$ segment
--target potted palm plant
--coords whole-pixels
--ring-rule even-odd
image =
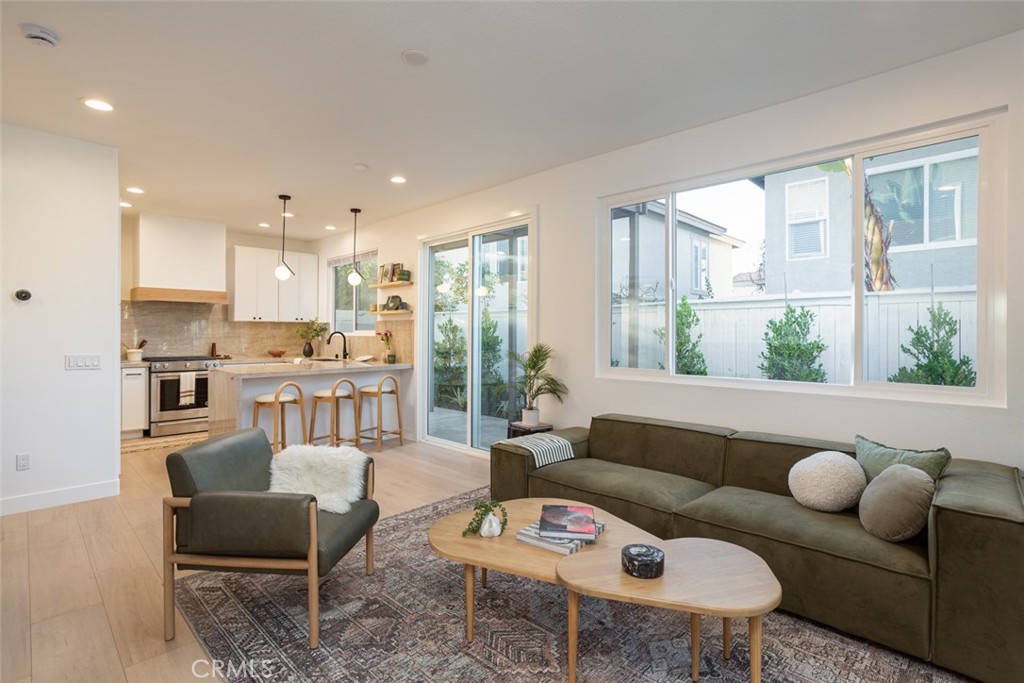
[[[514,382],[519,394],[523,401],[522,422],[527,425],[539,424],[539,411],[537,407],[537,399],[544,395],[551,395],[561,403],[568,392],[566,385],[547,370],[547,364],[554,355],[553,349],[548,344],[538,343],[521,355],[510,350],[509,356],[517,365],[519,373]]]

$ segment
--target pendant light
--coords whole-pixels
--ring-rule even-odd
[[[356,240],[357,218],[362,209],[356,208],[350,209],[353,214],[353,245],[352,268],[347,277],[348,283],[354,287],[359,285],[364,281],[356,266]]]
[[[276,268],[274,272],[276,278],[281,281],[286,281],[295,273],[285,261],[285,236],[287,212],[287,202],[292,198],[288,195],[282,194],[278,198],[283,201],[282,216],[282,235],[280,263]]]

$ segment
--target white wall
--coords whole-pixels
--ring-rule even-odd
[[[358,250],[379,244],[381,261],[417,262],[419,240],[496,221],[538,206],[540,311],[539,337],[560,352],[553,369],[567,382],[571,392],[564,406],[542,398],[543,419],[561,426],[588,424],[592,415],[612,411],[724,425],[737,428],[851,441],[856,433],[897,446],[923,448],[945,445],[957,456],[1024,465],[1024,350],[1018,342],[1009,346],[1006,408],[969,407],[838,396],[827,396],[598,377],[594,336],[606,334],[596,324],[597,271],[596,232],[598,197],[688,179],[888,134],[1007,106],[1009,195],[998,215],[1010,228],[1005,254],[1009,289],[1005,312],[1009,340],[1024,339],[1024,276],[1020,257],[1024,250],[1024,195],[1020,191],[1024,176],[1024,31],[1006,37],[817,94],[574,163],[375,224],[369,213],[360,229]],[[340,236],[320,242],[321,259],[351,251]],[[322,290],[321,308],[325,313],[330,301]]]
[[[5,124],[2,128],[2,282],[2,402],[0,406],[2,441],[0,505],[4,514],[112,495],[118,493],[120,396],[119,343],[119,225],[117,153],[113,148]],[[64,355],[70,353],[100,355],[102,368],[94,371],[64,371]],[[31,470],[15,472],[16,453],[31,452]],[[33,294],[29,302],[18,302],[12,294],[22,287]]]

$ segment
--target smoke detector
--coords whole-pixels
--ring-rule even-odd
[[[53,47],[59,43],[60,37],[52,30],[39,25],[27,23],[22,23],[20,26],[24,38],[33,44]]]

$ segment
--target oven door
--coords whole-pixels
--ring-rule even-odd
[[[151,422],[156,422],[202,418],[208,417],[208,372],[196,372],[194,402],[182,404],[180,400],[180,381],[181,373],[175,372],[151,373],[151,393],[150,397],[151,415]]]

